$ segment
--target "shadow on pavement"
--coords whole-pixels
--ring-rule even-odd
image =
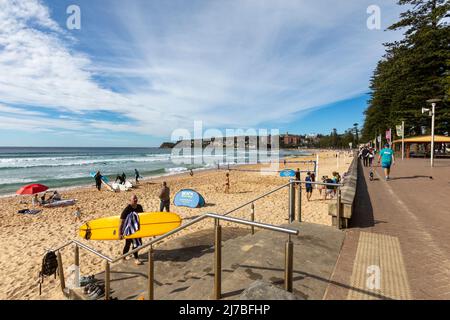
[[[358,174],[357,189],[355,198],[354,209],[349,225],[350,228],[364,228],[373,227],[375,224],[373,213],[373,209],[370,198],[366,179],[364,171],[362,167],[361,162],[358,162]]]

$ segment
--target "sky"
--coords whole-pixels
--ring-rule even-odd
[[[275,129],[300,134],[329,133],[335,127],[340,133],[358,123],[362,125],[367,104],[370,78],[377,63],[384,54],[383,43],[400,39],[401,33],[384,30],[405,10],[390,0],[348,0],[337,3],[327,0],[190,0],[157,1],[153,0],[80,0],[0,0],[0,146],[114,146],[151,147],[170,140],[174,131],[180,129],[193,130],[195,121],[201,121],[204,129]],[[380,7],[380,29],[368,29],[367,22],[373,12],[366,12],[371,4]],[[75,17],[70,5],[76,5],[80,11],[80,29],[67,28]]]

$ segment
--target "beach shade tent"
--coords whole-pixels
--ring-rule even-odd
[[[280,171],[280,177],[295,177],[295,171],[290,169],[286,169],[288,170],[284,170]]]
[[[16,191],[16,194],[23,195],[31,195],[42,192],[48,190],[48,187],[44,185],[40,184],[30,184],[20,188],[20,189]]]
[[[404,139],[405,147],[405,154],[407,158],[409,158],[411,154],[411,146],[414,145],[425,145],[425,147],[431,146],[431,135],[427,135],[429,136],[419,136],[415,137],[407,138]],[[435,144],[450,144],[450,137],[438,135],[434,135],[434,140]],[[402,138],[397,140],[393,141],[394,150],[398,150],[399,149],[401,153]],[[444,151],[447,148],[443,148]]]
[[[193,208],[199,208],[205,206],[205,201],[202,195],[197,192],[197,191],[190,189],[181,189],[175,196],[174,201],[174,205],[177,206],[183,206]]]

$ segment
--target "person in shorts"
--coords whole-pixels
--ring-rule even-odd
[[[385,144],[383,149],[380,151],[379,156],[378,163],[380,163],[380,161],[385,174],[385,179],[387,182],[390,178],[390,171],[391,167],[395,162],[394,155],[394,151],[390,148],[389,144]]]
[[[307,197],[307,199],[309,202],[312,195],[313,187],[311,183],[306,183],[305,185]],[[309,182],[312,182],[312,179],[311,174],[312,173],[308,172],[306,177],[305,180],[305,181]]]

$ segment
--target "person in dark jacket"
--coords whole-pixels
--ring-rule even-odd
[[[94,178],[95,178],[96,187],[100,192],[101,188],[102,180],[102,176],[100,172],[101,171],[97,171],[97,172]]]
[[[141,213],[144,212],[143,207],[139,204],[138,203],[138,199],[136,195],[133,195],[130,200],[130,202],[127,206],[123,211],[120,217],[120,221],[119,234],[120,239],[123,239],[123,235],[124,223],[128,215],[133,212],[137,213]],[[123,254],[125,254],[129,251],[130,247],[133,243],[133,239],[126,239],[125,241],[125,245],[123,249]],[[143,263],[139,260],[138,256],[138,252],[134,252],[133,254],[135,261],[136,265],[140,265]],[[139,240],[141,239],[137,239],[135,240]],[[135,249],[134,246],[133,249]]]

